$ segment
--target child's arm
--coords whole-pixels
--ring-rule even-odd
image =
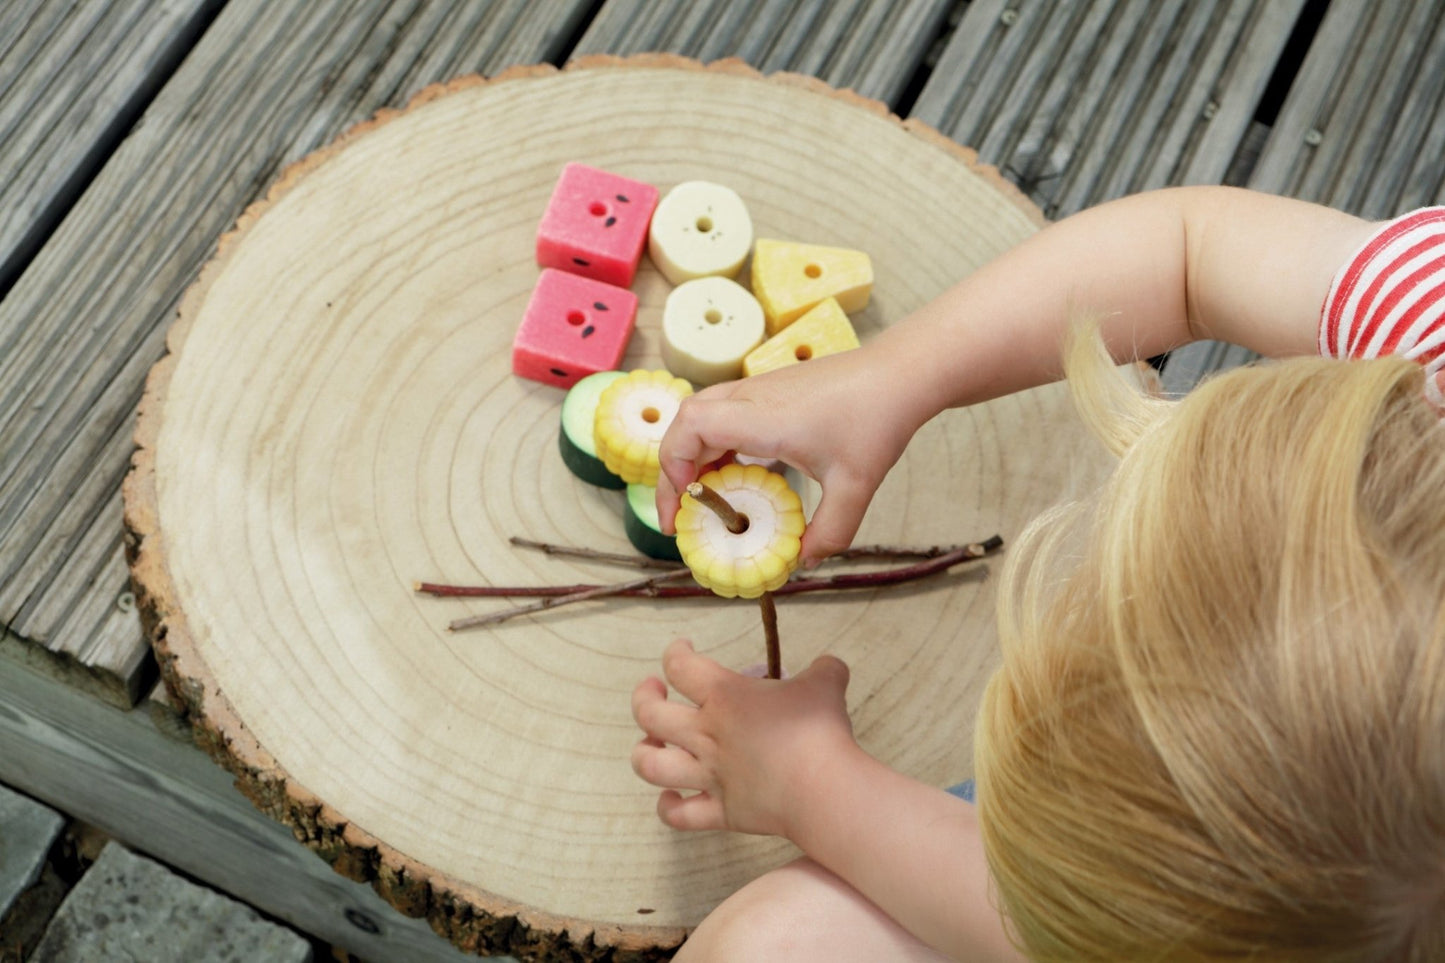
[[[745,678],[694,652],[686,642],[674,642],[663,656],[667,680],[694,704],[669,701],[664,682],[648,678],[634,690],[633,714],[647,735],[632,755],[634,768],[647,781],[664,788],[658,807],[663,821],[678,829],[723,829],[786,836],[820,865],[842,878],[919,939],[956,958],[980,961],[1018,961],[989,898],[989,878],[973,806],[893,771],[864,753],[854,741],[844,702],[848,671],[840,661],[825,656],[792,680],[781,683]],[[697,791],[684,798],[677,789]]]
[[[1201,337],[1228,341],[1274,356],[1314,351],[1319,312],[1333,275],[1371,230],[1370,223],[1318,205],[1230,188],[1200,187],[1147,192],[1096,207],[1049,226],[856,350],[708,389],[686,402],[662,443],[658,506],[666,527],[676,512],[678,489],[694,478],[698,467],[731,449],[785,459],[822,483],[823,498],[804,538],[804,558],[814,561],[849,545],[873,493],[919,426],[945,408],[975,403],[1057,379],[1060,374],[1059,350],[1069,317],[1082,310],[1099,312],[1105,340],[1120,360],[1153,356]]]

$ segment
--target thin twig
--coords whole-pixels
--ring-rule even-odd
[[[946,553],[910,564],[864,572],[841,573],[825,577],[795,577],[773,592],[775,596],[818,591],[881,587],[919,579],[944,571],[961,563],[981,558],[1003,547],[1003,538],[994,536],[980,542],[957,547]],[[418,593],[439,597],[560,597],[601,589],[608,595],[665,599],[704,597],[714,595],[712,591],[697,585],[676,585],[658,584],[687,570],[680,569],[647,579],[636,580],[637,587],[618,591],[617,585],[576,584],[570,585],[514,587],[492,586],[465,586],[424,582],[413,585]]]
[[[730,503],[714,490],[699,481],[695,481],[686,486],[686,493],[707,508],[715,513],[732,534],[741,534],[748,529],[748,517],[737,512]]]
[[[781,659],[776,607],[771,592],[763,592],[759,597],[761,615],[765,638],[767,663],[767,679],[781,679]]]
[[[535,550],[551,556],[610,562],[639,568],[669,570],[680,567],[682,563],[632,554],[608,552],[581,546],[573,546],[539,541],[513,536],[509,540],[514,546]],[[935,558],[957,550],[960,545],[939,545],[918,547],[877,545],[851,547],[830,555],[823,563],[876,559]]]
[[[880,558],[935,558],[958,550],[962,546],[956,545],[939,545],[920,547],[875,545],[851,547],[832,554],[826,560],[835,560],[839,561]]]
[[[677,570],[683,567],[680,562],[652,558],[647,556],[603,551],[579,546],[568,546],[536,541],[516,536],[509,538],[511,544],[518,547],[536,550],[548,555],[610,562],[645,569]]]
[[[620,583],[588,587],[568,594],[550,596],[532,604],[485,615],[472,616],[455,620],[448,625],[449,631],[458,631],[502,623],[518,616],[591,599],[630,593],[642,588],[692,575],[688,569],[681,569]]]

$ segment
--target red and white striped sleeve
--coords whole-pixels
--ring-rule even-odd
[[[1365,358],[1396,354],[1419,361],[1426,369],[1426,394],[1438,408],[1445,404],[1445,301],[1445,206],[1418,209],[1383,224],[1337,273],[1322,309],[1318,347],[1323,356],[1341,358]]]

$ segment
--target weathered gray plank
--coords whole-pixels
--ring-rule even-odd
[[[127,576],[116,542],[121,520],[113,492],[126,464],[124,437],[149,366],[158,358],[176,302],[223,232],[282,168],[385,106],[400,106],[424,85],[466,72],[495,73],[509,65],[557,59],[589,8],[585,0],[514,0],[461,4],[437,0],[231,0],[50,240],[0,305],[0,447],[0,585],[10,586],[0,599],[0,619],[114,682],[113,699],[133,700],[146,672],[145,646],[135,617],[112,608]]]
[[[845,0],[831,4],[808,0],[721,0],[650,2],[643,0],[607,0],[579,42],[576,54],[663,51],[707,61],[736,56],[765,72],[785,70],[815,75],[833,86],[847,88],[896,106],[946,22],[951,0]]]
[[[1445,199],[1445,6],[1434,0],[1382,0],[1372,3],[1332,3],[1286,98],[1250,182],[1250,186],[1316,201],[1371,218],[1381,218]]]
[[[914,106],[913,115],[972,148],[1026,191],[1053,218],[1123,194],[1172,184],[1221,183],[1248,131],[1261,97],[1304,0],[1215,0],[1207,3],[1143,0],[1052,0],[1025,4],[1015,0],[973,0]]]
[[[165,3],[116,4],[105,0],[30,0],[0,4],[0,291],[4,290],[135,116],[219,8],[223,0],[171,0]]]
[[[1205,377],[1218,372],[1243,365],[1258,359],[1258,354],[1240,346],[1217,341],[1200,341],[1185,346],[1171,353],[1163,368],[1161,382],[1165,396],[1178,397],[1188,393]]]
[[[1322,203],[1369,218],[1384,218],[1445,199],[1445,7],[1436,0],[1383,0],[1373,3],[1331,3],[1279,112],[1247,184],[1257,189]],[[1257,359],[1256,353],[1207,341],[1175,351],[1165,368],[1165,385],[1175,393],[1189,389],[1203,376]]]
[[[453,963],[467,958],[432,931],[426,921],[406,918],[365,885],[346,880],[291,835],[285,827],[262,814],[232,786],[230,776],[196,748],[156,731],[146,709],[118,710],[61,683],[19,667],[13,660],[0,656],[0,781],[95,825],[111,835],[306,932],[366,959]]]

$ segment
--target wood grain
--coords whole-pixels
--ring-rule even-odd
[[[1332,3],[1282,107],[1249,186],[1327,204],[1369,218],[1384,218],[1445,199],[1445,6],[1431,0],[1385,0],[1369,4]]]
[[[464,954],[434,934],[425,921],[404,917],[368,887],[340,877],[296,839],[286,827],[262,814],[232,786],[230,777],[189,741],[181,742],[157,729],[147,708],[123,710],[102,703],[69,685],[24,669],[8,658],[0,658],[0,783],[14,786],[158,859],[318,938],[367,960],[418,963],[461,963]]]
[[[538,271],[531,257],[534,229],[561,165],[577,159],[662,186],[700,177],[730,184],[749,202],[758,232],[868,250],[878,276],[872,304],[854,319],[864,339],[1031,233],[1042,220],[1014,189],[943,136],[808,78],[760,75],[734,62],[711,67],[659,57],[590,60],[567,72],[521,72],[426,92],[409,111],[358,131],[290,172],[240,223],[187,298],[143,403],[136,468],[126,483],[127,522],[140,544],[133,571],[171,688],[251,795],[336,863],[470,948],[600,958],[664,955],[721,897],[792,854],[778,840],[670,833],[654,820],[651,790],[630,775],[628,693],[680,631],[730,666],[760,660],[756,607],[719,603],[582,605],[462,637],[443,626],[482,603],[416,598],[413,580],[585,582],[596,568],[513,550],[510,535],[625,550],[619,496],[576,483],[555,453],[560,391],[512,377],[507,348]],[[789,659],[800,666],[827,648],[855,665],[852,707],[862,744],[895,767],[941,785],[969,774],[973,703],[994,661],[990,587],[960,582],[778,607]],[[923,430],[879,493],[860,540],[928,544],[1017,531],[1040,509],[1100,478],[1104,458],[1080,433],[1059,386],[948,414]],[[625,367],[659,364],[659,321],[667,283],[647,264],[633,287],[643,303]]]
[[[946,0],[848,0],[839,3],[816,0],[711,0],[683,3],[659,3],[642,0],[609,0],[598,12],[578,44],[576,55],[667,52],[705,61],[734,56],[765,72],[788,71],[815,76],[835,87],[845,87],[895,107],[923,65],[932,45],[944,30],[951,3]]]
[[[556,56],[589,7],[585,0],[506,0],[461,4],[440,0],[232,0],[225,7],[0,305],[0,623],[75,668],[75,682],[118,704],[134,704],[154,678],[154,664],[134,611],[116,603],[129,590],[118,497],[145,373],[164,351],[165,332],[181,294],[215,248],[216,240],[284,168],[384,107],[403,105],[424,86],[463,72],[499,70]],[[93,123],[112,123],[122,82],[134,82],[162,37],[161,25],[195,4],[72,4],[0,5],[3,23],[36,23],[49,16],[57,38],[81,17],[95,24],[67,66],[54,39],[46,45],[0,31],[10,50],[45,50],[29,58],[58,73],[51,85],[5,95],[0,114],[28,104],[62,129],[94,110]],[[91,47],[133,51],[134,62],[100,71],[117,89],[96,101],[85,71],[102,67]],[[7,142],[0,155],[60,170],[68,163],[66,151],[48,142],[21,150]],[[38,66],[5,57],[0,75],[39,83]]]
[[[1252,188],[1329,205],[1366,218],[1382,219],[1445,200],[1445,7],[1434,0],[1389,0],[1371,4],[1331,3],[1246,182]],[[1258,359],[1257,353],[1215,342],[1199,342],[1172,353],[1165,374],[1166,386],[1173,392],[1186,391],[1206,375]]]
[[[1221,183],[1244,138],[1304,0],[1220,0],[1208,3],[1144,0],[1077,3],[1059,0],[1022,4],[1008,0],[973,0],[914,106],[914,116],[979,151],[980,158],[999,167],[1054,219],[1123,194],[1176,184]]]
[[[220,6],[220,0],[175,0],[167,3],[117,4],[101,0],[58,2],[54,0],[18,0],[0,5],[0,293],[5,290],[126,131],[140,111]]]

